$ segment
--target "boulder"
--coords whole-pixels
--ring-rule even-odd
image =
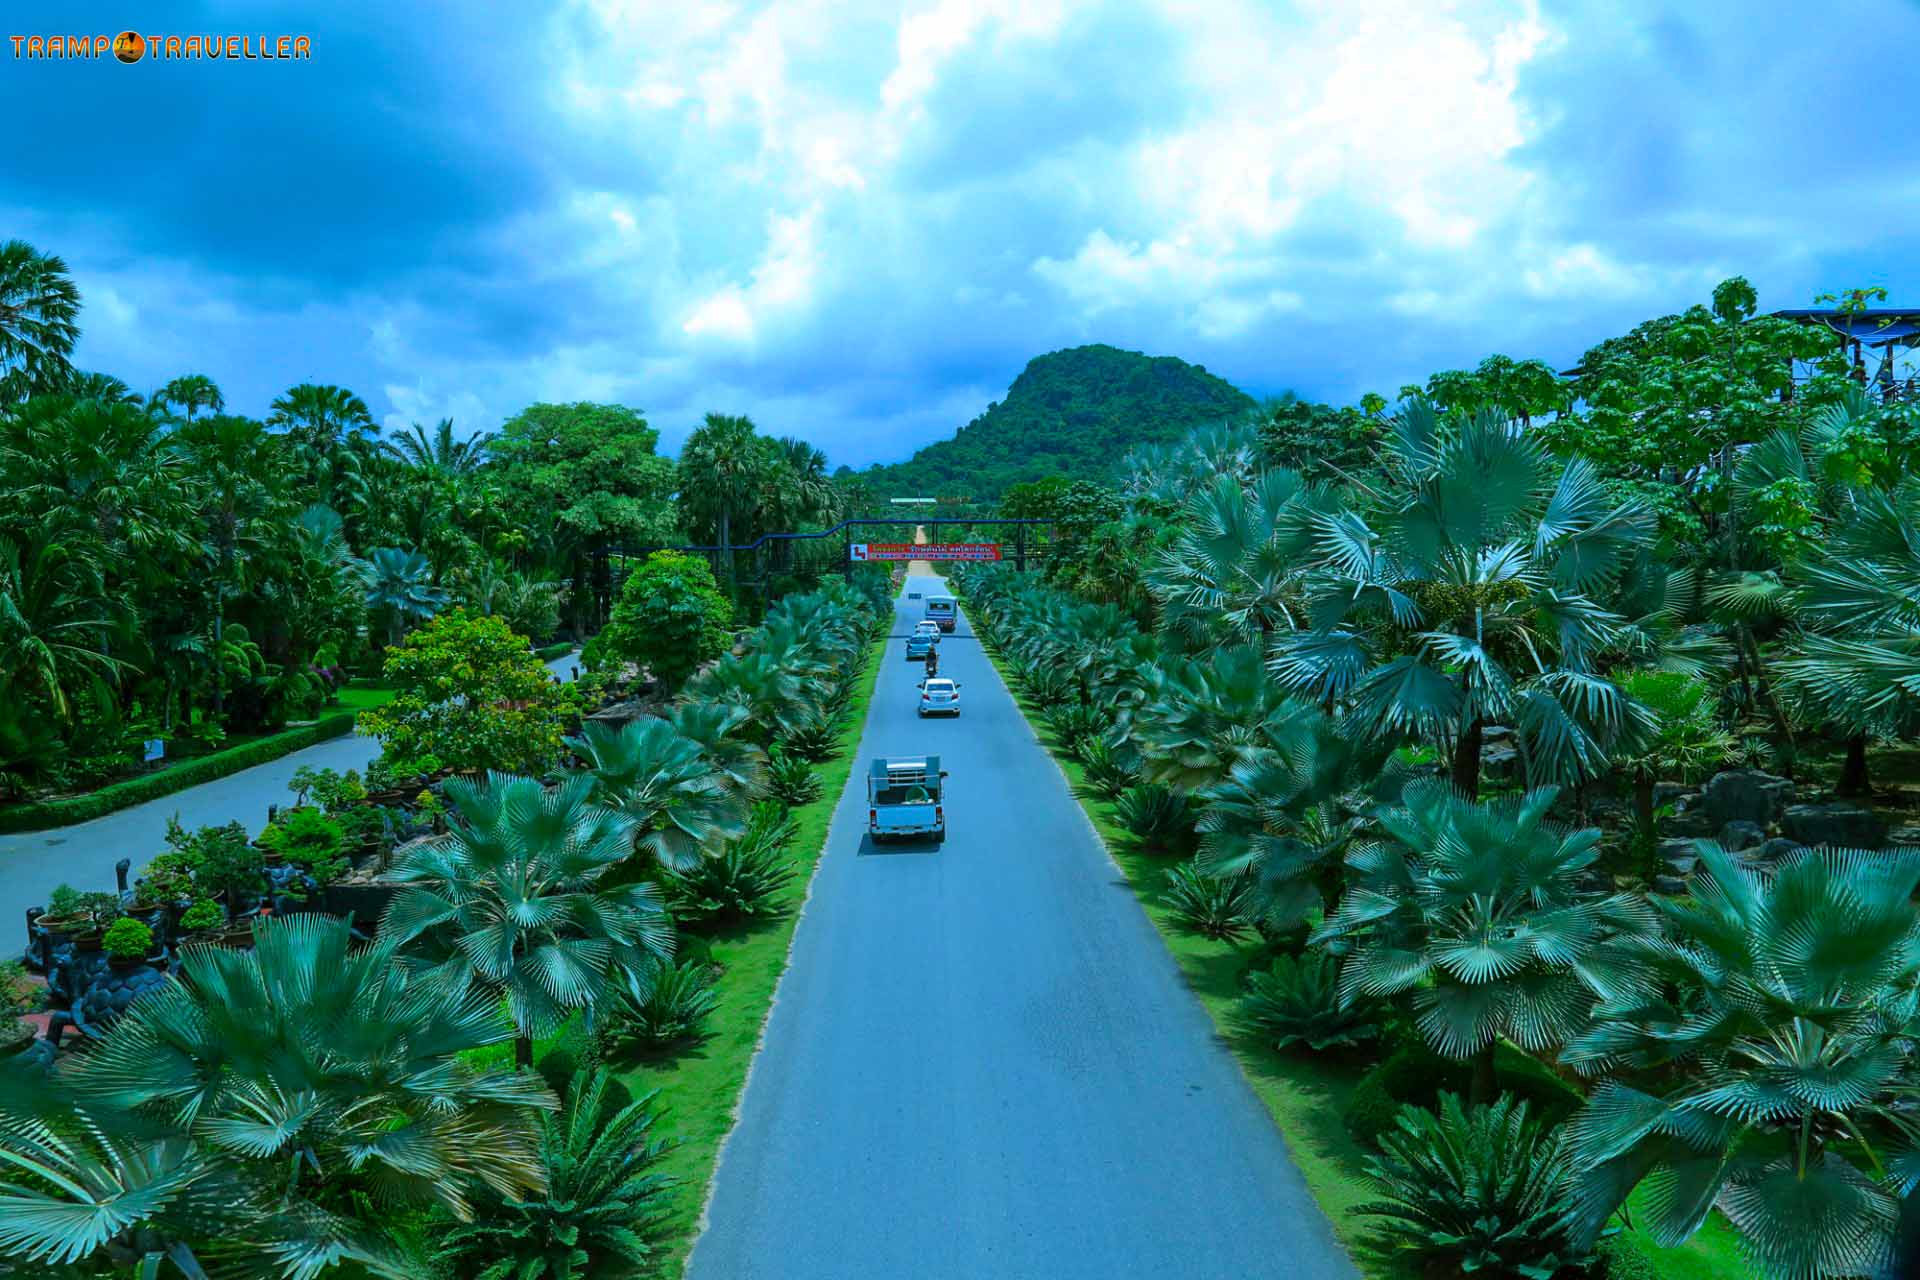
[[[1690,874],[1698,861],[1698,851],[1695,840],[1689,839],[1663,839],[1658,843],[1656,851],[1661,865],[1669,867],[1677,874]]]
[[[1654,784],[1652,791],[1652,801],[1656,809],[1668,804],[1678,803],[1683,797],[1690,797],[1697,793],[1698,787],[1676,782],[1662,781]]]
[[[1731,770],[1716,774],[1702,790],[1708,820],[1716,831],[1732,821],[1745,821],[1766,828],[1777,822],[1793,798],[1794,784],[1790,780],[1756,770]]]
[[[1920,847],[1920,825],[1904,825],[1893,828],[1888,834],[1887,841],[1888,845],[1896,847]]]
[[[1684,896],[1688,891],[1688,887],[1685,881],[1677,877],[1663,875],[1655,878],[1653,887],[1655,891],[1663,895],[1671,897]]]
[[[1782,817],[1782,829],[1788,837],[1804,844],[1857,848],[1877,848],[1885,843],[1887,832],[1885,823],[1866,807],[1848,802],[1835,802],[1821,805],[1795,805],[1786,809]]]
[[[1488,778],[1502,780],[1518,778],[1521,771],[1521,761],[1518,749],[1510,745],[1501,744],[1483,747],[1481,759],[1483,770]]]
[[[1766,838],[1765,830],[1756,823],[1740,820],[1727,822],[1720,830],[1718,839],[1721,846],[1731,852],[1738,852],[1759,846]]]
[[[1769,864],[1777,863],[1791,855],[1797,853],[1806,848],[1804,844],[1782,837],[1775,837],[1767,840],[1748,852],[1747,856],[1750,861]]]

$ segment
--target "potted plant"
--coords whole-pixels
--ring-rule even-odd
[[[117,969],[132,968],[146,961],[152,952],[154,941],[151,929],[144,923],[129,916],[115,920],[105,931],[102,942],[110,963]]]
[[[339,856],[345,835],[342,824],[315,808],[303,807],[282,813],[262,831],[256,842],[270,861],[282,860],[303,866],[329,861]]]
[[[35,921],[36,925],[58,936],[69,938],[80,936],[88,931],[89,923],[83,904],[83,895],[70,884],[62,883],[50,893],[42,913]]]
[[[264,853],[247,841],[244,830],[238,823],[214,830],[217,836],[204,842],[200,847],[201,863],[193,878],[202,895],[224,899],[230,915],[238,916],[251,909],[267,891]]]
[[[47,991],[44,983],[37,982],[20,961],[0,962],[0,1057],[9,1056],[25,1049],[39,1034],[35,1025],[25,1020],[24,1015],[41,1011],[46,1005]]]
[[[218,903],[209,898],[196,899],[181,915],[178,924],[183,933],[196,936],[209,934],[219,929],[225,921],[225,915]]]

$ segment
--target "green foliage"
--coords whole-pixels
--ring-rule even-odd
[[[1257,432],[1263,461],[1270,467],[1285,468],[1307,476],[1324,478],[1366,470],[1376,463],[1383,430],[1380,419],[1355,407],[1339,407],[1303,400],[1289,394],[1263,407]]]
[[[822,787],[819,778],[811,765],[804,758],[785,754],[776,747],[769,755],[767,782],[769,792],[788,807],[797,808],[811,803],[821,797]]]
[[[1237,941],[1252,931],[1252,924],[1247,914],[1246,903],[1248,885],[1244,877],[1218,877],[1207,875],[1188,861],[1167,869],[1164,902],[1179,926],[1185,930],[1214,940]]]
[[[360,714],[360,729],[383,742],[383,758],[395,773],[406,773],[429,755],[456,771],[512,769],[543,771],[558,757],[560,745],[560,696],[543,664],[530,651],[525,638],[515,634],[499,618],[471,616],[457,609],[436,617],[386,654],[384,678],[396,690],[393,701]]]
[[[634,839],[632,820],[591,800],[595,780],[578,774],[547,790],[537,780],[494,773],[478,784],[456,779],[445,786],[452,812],[448,837],[414,847],[385,878],[402,886],[383,917],[380,933],[470,985],[506,998],[526,1057],[534,1037],[553,1033],[574,1010],[606,1009],[621,991],[641,997],[655,970],[673,954],[673,932],[652,883],[622,882],[612,872],[630,856]]]
[[[209,931],[219,927],[225,921],[225,916],[216,903],[208,899],[202,899],[193,903],[180,917],[179,924],[182,929],[191,932]]]
[[[672,914],[681,928],[702,929],[765,917],[785,908],[781,896],[796,874],[788,848],[797,827],[781,803],[757,804],[745,834],[729,842],[716,854],[700,858],[689,867],[670,874],[665,883]]]
[[[534,404],[506,422],[488,449],[499,462],[507,517],[525,528],[558,530],[566,540],[583,546],[640,545],[672,541],[675,519],[669,499],[676,471],[670,461],[657,455],[658,433],[639,412],[619,405],[577,404]]]
[[[1159,783],[1141,783],[1128,789],[1116,802],[1116,814],[1123,827],[1150,847],[1163,848],[1179,844],[1191,831],[1191,815],[1185,793]]]
[[[289,861],[305,864],[319,864],[332,859],[339,853],[345,834],[340,823],[313,807],[303,806],[284,811],[261,832],[256,842],[266,853],[277,854]]]
[[[1536,1120],[1530,1120],[1527,1105],[1505,1097],[1489,1106],[1466,1109],[1457,1094],[1446,1094],[1437,1112],[1410,1107],[1401,1110],[1395,1130],[1381,1136],[1382,1153],[1367,1158],[1367,1168],[1386,1198],[1358,1211],[1384,1220],[1383,1231],[1396,1253],[1443,1274],[1468,1273],[1547,1280],[1564,1270],[1577,1272],[1591,1263],[1591,1253],[1577,1244],[1566,1226],[1564,1204],[1567,1172],[1560,1139]]]
[[[1113,746],[1102,737],[1096,736],[1083,741],[1080,755],[1088,781],[1101,796],[1110,800],[1116,799],[1140,781],[1139,770],[1131,755]]]
[[[959,430],[954,439],[919,449],[909,462],[870,469],[861,476],[877,492],[988,499],[1019,483],[1058,475],[1071,480],[1100,480],[1109,474],[1115,456],[1137,443],[1171,444],[1195,426],[1243,414],[1255,408],[1253,400],[1203,369],[1171,357],[1153,358],[1103,345],[1089,345],[1033,358],[1009,389],[1005,399]]]
[[[142,921],[124,917],[115,921],[106,929],[102,939],[103,949],[115,960],[129,961],[145,958],[153,950],[153,935],[150,927]]]
[[[738,837],[745,829],[749,799],[746,787],[714,766],[703,743],[682,734],[672,721],[645,718],[614,729],[597,722],[586,723],[580,736],[567,739],[567,745],[585,759],[592,800],[622,815],[629,822],[636,848],[655,857],[663,866],[676,869],[691,866],[720,841]]]
[[[711,966],[701,960],[689,960],[663,967],[654,975],[643,999],[626,997],[614,1006],[605,1021],[603,1034],[608,1044],[621,1052],[660,1050],[700,1037],[704,1023],[718,1005],[718,994],[713,990]]]
[[[244,827],[237,823],[205,827],[193,835],[191,848],[197,857],[193,877],[196,891],[209,896],[225,894],[230,910],[237,912],[245,909],[267,890],[263,852],[249,842]]]
[[[678,688],[698,667],[727,651],[733,606],[720,592],[705,558],[669,551],[653,553],[627,576],[607,627],[598,638],[600,653],[644,668],[669,690]]]
[[[674,1143],[654,1136],[656,1117],[652,1093],[620,1107],[614,1098],[619,1084],[605,1070],[582,1071],[574,1075],[559,1117],[539,1119],[539,1158],[544,1171],[543,1189],[535,1194],[487,1203],[473,1222],[455,1224],[443,1241],[436,1259],[480,1280],[576,1280],[629,1268],[641,1268],[656,1261],[672,1180],[657,1169]]]
[[[1381,1007],[1364,997],[1343,1001],[1338,988],[1338,964],[1322,951],[1313,950],[1299,956],[1277,955],[1267,971],[1251,974],[1248,992],[1241,1001],[1240,1014],[1243,1024],[1282,1050],[1301,1044],[1318,1053],[1334,1047],[1351,1047],[1369,1041],[1379,1035]]]

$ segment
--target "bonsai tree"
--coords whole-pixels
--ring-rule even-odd
[[[150,927],[143,922],[127,917],[122,917],[105,930],[102,946],[112,960],[126,962],[142,960],[152,952],[153,937]]]
[[[179,928],[190,933],[209,932],[219,928],[226,918],[219,905],[210,899],[202,898],[194,902],[180,917]]]
[[[618,661],[631,662],[645,669],[667,689],[677,689],[700,665],[725,653],[734,612],[731,603],[719,590],[711,569],[704,559],[671,550],[653,553],[626,578],[609,623],[597,640],[596,653]]]
[[[396,776],[419,776],[427,756],[453,771],[522,770],[538,774],[559,758],[563,699],[543,663],[529,649],[527,639],[514,633],[497,617],[473,616],[457,609],[437,617],[388,651],[383,670],[397,693],[391,702],[360,714],[359,730],[381,740],[386,767]]]

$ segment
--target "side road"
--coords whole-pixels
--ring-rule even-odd
[[[721,1156],[706,1228],[689,1261],[693,1280],[897,1276],[917,1279],[1181,1275],[1207,1280],[1271,1274],[1317,1280],[1356,1276],[1272,1124],[965,622],[943,645],[941,672],[962,682],[963,715],[956,721],[918,721],[913,704],[919,668],[890,645],[860,747],[733,1132]],[[950,773],[945,846],[873,848],[865,836],[864,766],[871,756],[938,752]],[[894,632],[907,632],[923,606],[903,597]],[[913,575],[907,591],[940,591],[940,579]]]
[[[162,852],[167,820],[176,814],[188,828],[237,820],[256,830],[265,824],[267,806],[291,802],[287,785],[298,768],[364,769],[379,753],[378,742],[356,733],[304,749],[249,769],[83,823],[43,831],[0,835],[0,956],[14,956],[25,944],[25,910],[44,904],[47,894],[63,881],[83,890],[112,889],[115,863],[122,857],[131,857],[135,874],[154,855]],[[569,654],[546,664],[564,680],[577,670],[577,655]]]

